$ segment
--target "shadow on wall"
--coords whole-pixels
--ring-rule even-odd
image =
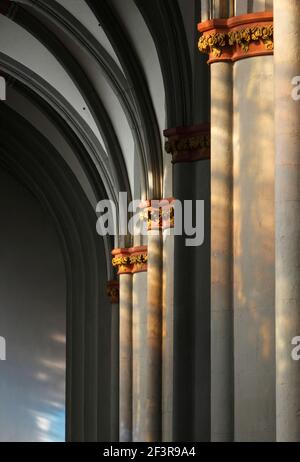
[[[29,442],[48,441],[52,442],[65,440],[65,380],[66,358],[66,285],[64,264],[57,237],[45,212],[34,196],[5,171],[0,170],[0,205],[2,216],[0,234],[1,249],[0,272],[0,318],[1,332],[6,340],[7,360],[0,362],[1,381],[0,386],[1,403],[0,412],[0,441],[20,441]]]

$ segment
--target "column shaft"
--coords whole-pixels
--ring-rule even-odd
[[[133,442],[139,442],[144,441],[145,434],[146,406],[145,407],[146,393],[146,352],[147,350],[145,341],[147,333],[147,272],[140,272],[133,274]]]
[[[119,437],[121,442],[132,442],[132,274],[120,274],[120,372],[119,393],[120,433]]]
[[[173,322],[174,290],[174,237],[172,229],[167,229],[163,231],[163,266],[162,297],[163,302],[162,323],[162,440],[168,442],[173,441],[173,371],[174,367],[173,362],[173,355],[174,333]]]
[[[112,304],[111,308],[112,312],[111,319],[111,398],[112,396],[111,405],[111,438],[112,442],[119,442],[119,304]]]
[[[144,441],[151,442],[156,442],[161,441],[162,433],[162,230],[149,231],[148,238],[148,276],[147,280],[148,288],[148,293],[147,334],[146,341],[147,345],[146,362],[146,417]]]
[[[233,441],[233,328],[232,283],[232,133],[232,112],[233,108],[232,93],[232,63],[219,62],[211,65],[211,91],[212,95],[211,120],[211,254],[211,383],[211,428],[213,441]]]
[[[274,111],[273,80],[273,56],[258,56],[234,62],[233,77],[234,93],[233,178],[233,204],[234,242],[233,246],[234,264],[233,276],[234,324],[234,377],[235,417],[235,442],[275,441],[275,244],[274,201]],[[253,134],[255,134],[255,149],[253,145]]]
[[[274,14],[275,36],[274,50],[275,70],[275,133],[276,155],[275,165],[276,177],[275,195],[276,221],[276,357],[277,441],[300,441],[300,369],[299,362],[291,360],[291,342],[293,337],[300,335],[300,212],[300,109],[299,102],[293,100],[292,95],[293,86],[292,79],[300,74],[300,55],[299,51],[300,31],[300,5],[298,0],[274,0]]]
[[[164,132],[169,141],[166,146],[167,152],[173,155],[174,171],[174,191],[176,199],[181,202],[183,209],[188,206],[184,201],[189,201],[193,208],[193,216],[196,209],[196,200],[204,201],[205,216],[197,218],[198,227],[197,233],[201,232],[198,219],[203,226],[204,236],[204,242],[198,241],[195,246],[188,246],[186,240],[190,238],[188,229],[183,230],[183,235],[169,236],[173,249],[168,249],[167,240],[164,246],[164,282],[170,280],[171,285],[174,289],[174,309],[171,303],[168,308],[169,312],[173,314],[173,334],[174,338],[172,342],[173,361],[173,391],[169,394],[173,401],[172,412],[173,425],[172,436],[175,441],[210,441],[210,161],[210,125],[205,123],[192,126],[169,129]],[[202,104],[197,104],[200,108],[198,114],[205,118],[205,111]],[[172,253],[174,253],[174,276],[170,270],[173,265]],[[203,92],[208,91],[203,81]],[[163,329],[163,342],[165,338],[165,329]],[[163,386],[164,394],[168,393]],[[205,62],[205,70],[209,68]],[[163,372],[163,378],[168,374]],[[186,146],[193,146],[187,150]],[[166,258],[171,259],[165,263]],[[194,143],[196,138],[199,143]],[[171,341],[168,339],[165,344]]]

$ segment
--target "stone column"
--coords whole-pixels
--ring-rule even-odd
[[[233,138],[234,158],[234,213],[234,268],[233,272],[234,312],[234,345],[235,441],[275,441],[275,250],[274,197],[274,108],[273,85],[273,56],[258,56],[237,61],[234,65],[234,134]],[[255,149],[252,141],[255,132]]]
[[[119,442],[119,281],[113,280],[108,282],[107,287],[107,294],[111,304],[111,442]]]
[[[119,339],[120,343],[119,356],[119,438],[120,442],[132,442],[132,278],[130,260],[130,253],[128,249],[117,249],[112,252],[113,257],[113,265],[118,267],[119,281],[120,312],[119,327]]]
[[[168,420],[165,393],[163,396],[163,385],[165,391],[170,384],[162,381],[162,372],[168,370],[168,364],[165,362],[163,367],[163,353],[162,348],[166,348],[169,344],[166,338],[163,341],[163,327],[170,326],[166,307],[169,302],[167,292],[167,288],[163,286],[163,230],[171,227],[172,217],[172,198],[167,200],[149,201],[142,204],[144,218],[146,219],[148,230],[148,260],[147,283],[147,308],[146,359],[146,394],[144,403],[146,411],[145,426],[143,437],[143,441],[152,442],[158,442],[163,440],[163,421]],[[172,429],[167,429],[170,435]],[[162,414],[164,409],[165,415]],[[163,302],[163,295],[165,299]]]
[[[146,349],[147,321],[147,260],[148,258],[146,246],[138,246],[131,249],[131,257],[133,280],[133,442],[139,442],[144,441],[146,416],[145,398],[146,396]]]
[[[222,47],[225,43],[220,38],[219,32],[215,28],[214,20],[198,24],[198,28],[202,35],[199,42],[199,50],[209,54],[209,59],[211,75],[211,437],[212,441],[232,441],[234,437],[233,354],[233,302],[232,279],[233,264],[232,247],[232,188],[233,162],[232,139],[233,101],[233,83],[232,64],[229,59],[225,60],[218,59],[225,54]],[[215,37],[214,46],[206,39],[211,36]]]
[[[274,159],[273,132],[273,93],[272,89],[273,71],[273,13],[261,12],[222,20],[207,21],[199,25],[199,29],[203,34],[199,42],[199,50],[208,54],[211,67],[211,150],[212,242],[211,246],[212,282],[211,302],[212,320],[212,439],[218,441],[269,441],[274,438],[275,402],[274,377],[275,370],[274,339]]]
[[[230,12],[232,1],[230,0],[213,0],[213,17],[216,18],[226,18],[230,16]]]
[[[120,274],[120,355],[119,359],[120,363],[119,394],[119,412],[120,416],[119,433],[120,442],[132,442],[132,274]]]
[[[174,348],[174,259],[174,237],[172,228],[167,228],[163,230],[163,268],[162,291],[162,441],[167,442],[174,441],[173,432],[173,404],[174,374],[173,352]]]
[[[234,441],[234,403],[233,346],[233,281],[232,277],[233,267],[233,215],[232,206],[233,196],[232,192],[233,182],[233,147],[232,142],[233,120],[233,73],[230,55],[227,51],[225,40],[220,39],[226,32],[226,20],[223,20],[224,30],[216,30],[215,21],[211,20],[199,24],[198,28],[202,35],[199,42],[199,51],[209,54],[209,59],[211,75],[211,441]],[[208,40],[211,36],[215,38],[212,46]]]
[[[234,428],[233,423],[233,311],[232,288],[232,163],[232,64],[227,62],[218,62],[211,65],[211,188],[211,435],[212,441],[232,441]]]
[[[300,103],[292,98],[292,92],[295,88],[292,84],[292,79],[300,74],[300,55],[299,51],[300,29],[300,5],[298,0],[274,0],[274,16],[275,38],[274,48],[275,72],[275,135],[276,157],[275,163],[276,179],[275,193],[276,225],[276,377],[277,416],[276,420],[277,432],[277,441],[300,442],[300,363],[292,360],[291,353],[292,347],[291,342],[293,337],[300,335],[300,188]]]
[[[161,230],[150,230],[148,234],[148,251],[147,304],[148,308],[147,319],[147,331],[146,342],[147,346],[146,357],[146,415],[145,442],[157,442],[161,441],[162,435],[162,234]]]
[[[196,247],[186,246],[186,239],[190,238],[186,234],[174,236],[175,251],[174,258],[174,362],[173,411],[173,437],[175,441],[210,441],[210,256],[209,241],[210,188],[209,184],[210,162],[210,126],[206,122],[199,125],[169,129],[164,132],[167,139],[166,150],[171,155],[174,168],[174,192],[176,199],[184,206],[184,200],[192,201],[194,211],[196,200],[204,200],[206,213],[204,220],[205,230],[205,241]]]

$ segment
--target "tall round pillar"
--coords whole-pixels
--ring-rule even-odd
[[[133,407],[133,442],[139,442],[144,441],[146,414],[145,404],[146,390],[146,342],[145,342],[147,331],[147,264],[148,254],[146,246],[139,246],[131,249],[132,276],[133,282],[133,348],[133,399],[132,403]]]
[[[274,43],[275,75],[275,134],[276,156],[275,164],[276,178],[275,192],[276,226],[276,379],[277,415],[276,419],[277,435],[277,441],[300,442],[300,367],[299,362],[293,360],[291,354],[293,337],[300,335],[300,188],[300,104],[296,96],[297,92],[291,80],[300,75],[300,55],[299,51],[300,31],[300,5],[298,0],[274,0],[274,22],[275,32]]]
[[[211,441],[233,441],[234,437],[233,354],[233,293],[232,280],[233,262],[232,231],[233,227],[232,204],[233,196],[232,192],[233,182],[233,148],[232,141],[233,119],[233,73],[231,59],[219,59],[223,52],[222,45],[225,49],[225,31],[216,29],[215,24],[226,24],[226,20],[216,20],[212,19],[199,24],[198,28],[202,35],[199,42],[200,51],[209,54],[209,60],[211,76]]]
[[[119,434],[120,442],[132,442],[132,274],[120,274],[120,359],[119,398]]]
[[[174,356],[174,312],[173,308],[174,304],[174,240],[173,229],[169,227],[163,230],[163,265],[162,288],[162,441],[169,442],[174,440],[173,433],[173,402],[174,364],[173,360]]]
[[[107,282],[107,293],[111,306],[111,360],[110,362],[111,376],[111,442],[119,442],[119,281],[115,280]]]
[[[232,64],[227,62],[219,62],[211,64],[211,206],[211,435],[212,441],[232,441],[234,437],[233,414],[233,311],[232,288],[232,170],[233,166],[232,149]]]
[[[172,348],[164,336],[167,328],[172,328],[172,322],[169,318],[168,306],[170,302],[167,286],[162,285],[167,281],[163,276],[163,267],[167,257],[165,253],[171,250],[168,245],[163,246],[163,230],[171,227],[172,219],[172,199],[146,201],[141,206],[144,210],[143,215],[147,222],[148,232],[147,302],[146,349],[145,373],[146,379],[146,394],[144,403],[145,409],[145,425],[143,437],[143,441],[152,442],[162,441],[168,434],[173,435],[169,427],[169,411],[166,391],[170,385],[165,374],[167,369],[171,374],[170,365],[167,361],[166,347],[168,352],[172,357]],[[172,381],[172,377],[168,379]]]
[[[146,415],[144,441],[149,442],[157,442],[161,441],[162,435],[162,235],[161,230],[153,231],[150,230],[148,234],[148,261],[147,284],[147,305],[148,309],[147,318],[147,326],[146,343],[147,347],[146,356]]]
[[[212,341],[211,345],[212,409],[212,441],[272,441],[275,437],[275,321],[274,298],[275,294],[274,253],[274,179],[273,66],[273,18],[271,12],[262,11],[223,19],[214,19],[200,24],[199,29],[202,33],[199,43],[199,50],[208,54],[211,71],[211,192],[212,199],[211,290]]]
[[[120,442],[132,442],[132,277],[129,252],[129,249],[117,249],[112,252],[113,256],[113,265],[119,268],[119,294],[120,302],[119,309],[120,313],[119,322],[119,438]]]
[[[163,132],[167,139],[166,150],[172,157],[172,162],[174,166],[174,193],[176,200],[181,202],[183,214],[186,206],[184,201],[188,201],[192,206],[194,224],[195,220],[196,200],[204,201],[205,216],[198,216],[198,227],[204,226],[204,242],[197,242],[195,246],[187,246],[187,239],[191,238],[188,230],[183,229],[182,235],[169,236],[174,242],[174,304],[173,379],[174,383],[172,401],[173,437],[175,441],[210,441],[210,435],[210,217],[210,126],[207,122],[193,126],[172,128]],[[201,229],[196,230],[200,233]]]

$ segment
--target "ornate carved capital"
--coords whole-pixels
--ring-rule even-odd
[[[200,51],[209,55],[208,63],[223,61],[235,61],[251,57],[265,55],[269,55],[273,54],[273,12],[258,12],[234,17],[227,19],[215,19],[206,21],[198,25],[198,30],[203,34],[200,38],[198,46]]]
[[[168,140],[165,145],[165,149],[167,153],[172,155],[173,158],[172,163],[193,162],[210,158],[210,124],[202,124],[189,127],[179,127],[172,129],[165,130],[164,135]]]
[[[142,210],[141,214],[141,218],[147,222],[147,226],[149,231],[154,230],[162,230],[172,228],[174,227],[174,206],[172,205],[175,199],[171,198],[170,199],[166,199],[146,201],[141,203],[140,208]]]
[[[112,265],[118,269],[118,274],[132,274],[140,272],[146,272],[147,270],[148,255],[146,246],[141,246],[137,247],[123,249],[116,249],[112,251],[113,258],[112,261]]]
[[[146,246],[143,246],[139,247],[131,248],[130,262],[132,266],[132,273],[145,272],[147,271],[148,255],[147,248]]]
[[[112,263],[113,267],[117,268],[118,270],[118,274],[124,274],[131,273],[130,254],[129,250],[131,249],[122,248],[124,249],[116,249],[112,251],[112,257],[113,255]]]
[[[107,295],[111,304],[118,304],[119,302],[119,282],[116,280],[112,280],[107,282]]]

